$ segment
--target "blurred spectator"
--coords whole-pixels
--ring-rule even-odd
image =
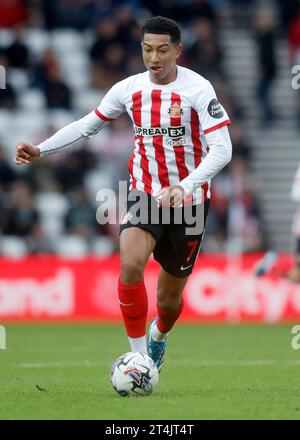
[[[15,38],[12,44],[6,48],[6,54],[9,66],[15,68],[28,69],[29,65],[29,51],[27,47],[24,43],[23,28],[19,27],[15,29]]]
[[[236,154],[229,166],[228,172],[223,173],[215,177],[213,185],[212,213],[214,228],[215,250],[225,251],[227,245],[226,241],[234,243],[238,241],[240,247],[239,251],[243,252],[262,251],[265,247],[263,236],[260,226],[260,215],[256,199],[256,193],[258,189],[247,170],[247,164],[244,158]]]
[[[76,187],[82,186],[84,176],[88,171],[96,166],[98,162],[95,159],[94,154],[87,149],[84,146],[82,150],[69,152],[69,153],[65,158],[64,162],[58,165],[55,171],[56,178],[59,183],[64,191],[69,191]]]
[[[17,107],[17,96],[15,91],[12,86],[8,83],[6,83],[6,88],[4,89],[0,89],[0,108],[2,108],[12,111],[10,110],[15,110]]]
[[[53,109],[61,109],[70,110],[72,107],[72,99],[71,90],[64,81],[62,77],[62,73],[55,53],[52,49],[47,49],[44,53],[40,62],[35,65],[33,71],[32,86],[41,88],[43,90],[48,108]]]
[[[31,254],[48,254],[53,253],[54,250],[51,243],[40,222],[36,222],[33,226],[32,229],[31,234],[27,241],[28,249]]]
[[[281,21],[281,25],[286,34],[288,30],[293,19],[294,19],[298,12],[300,8],[300,0],[277,0],[277,6],[279,10],[279,18]]]
[[[180,2],[181,1],[175,0],[143,0],[142,3],[143,7],[150,11],[152,15],[156,16],[154,15],[166,16],[176,20],[178,16],[178,6]]]
[[[118,28],[116,23],[113,19],[109,17],[101,18],[96,25],[95,29],[96,33],[96,39],[92,46],[90,51],[90,55],[93,61],[102,61],[103,53],[110,45],[119,42],[118,35]]]
[[[231,182],[230,192],[232,196],[230,199],[228,221],[228,227],[229,239],[239,238],[242,244],[243,252],[262,251],[265,246],[263,242],[263,236],[260,227],[260,213],[258,207],[256,194],[258,190],[257,184],[247,169],[247,162],[241,157],[236,155],[231,163],[229,167],[229,174]]]
[[[109,17],[102,18],[96,25],[97,39],[93,44],[90,51],[90,55],[93,61],[93,64],[91,76],[91,83],[93,87],[107,89],[126,76],[126,68],[123,67],[126,65],[126,59],[128,55],[125,50],[125,43],[129,44],[130,38],[128,34],[126,38],[123,37],[128,25],[130,27],[132,23],[131,16],[128,17],[129,23],[124,18],[123,30],[119,28],[116,21]]]
[[[103,90],[107,90],[115,84],[115,73],[112,73],[112,72],[107,64],[103,62],[98,62],[93,65],[91,73],[91,86],[94,88],[98,88]],[[117,77],[121,79],[121,74],[117,72],[117,74],[116,72]]]
[[[3,188],[0,183],[0,213],[1,211],[0,220],[0,234],[2,234],[7,223],[7,194],[8,193],[4,192]]]
[[[59,26],[60,18],[58,14],[58,6],[59,0],[51,0],[50,2],[46,0],[42,0],[42,11],[45,22],[45,27],[49,30],[51,30]]]
[[[276,43],[275,29],[276,25],[275,18],[273,12],[267,9],[260,9],[257,13],[255,21],[256,41],[257,45],[258,69],[259,80],[257,90],[257,94],[262,111],[263,123],[268,123],[273,121],[275,117],[275,114],[270,101],[270,93],[273,82],[277,74],[277,66],[275,49]]]
[[[60,69],[56,54],[51,48],[47,48],[42,54],[41,58],[35,63],[33,67],[32,78],[32,86],[44,89],[46,85],[48,78],[49,72],[56,71]]]
[[[178,0],[173,1],[171,0],[144,0],[143,5],[152,12],[153,15],[169,16],[171,18],[177,20],[181,22],[186,23],[192,20],[197,17],[205,19],[211,22],[215,22],[216,16],[213,5],[209,0],[188,0],[185,2]]]
[[[67,233],[79,235],[85,238],[91,238],[100,231],[100,227],[97,222],[95,212],[95,208],[90,202],[87,193],[83,187],[78,187],[71,195],[71,207],[66,215],[65,220],[65,225]]]
[[[38,162],[34,162],[23,172],[22,176],[28,183],[34,192],[43,192],[60,191],[61,187],[59,183],[56,178],[56,163],[51,161],[53,156],[49,157],[46,156],[45,158],[41,158]]]
[[[245,120],[244,110],[239,101],[233,94],[230,89],[228,84],[220,78],[215,82],[215,89],[219,100],[222,104],[226,110],[232,120],[232,124],[241,123]]]
[[[32,195],[28,185],[25,181],[17,181],[11,185],[10,204],[7,210],[6,222],[3,228],[3,233],[10,235],[27,236],[32,233],[34,227],[39,220],[39,217],[36,209],[34,208]]]
[[[61,74],[59,70],[53,71],[49,72],[44,91],[48,109],[60,109],[71,110],[72,104],[71,90],[63,80]]]
[[[126,64],[126,55],[124,49],[121,44],[115,43],[107,48],[104,52],[103,57],[103,62],[106,67],[110,72],[112,76],[111,80],[115,83],[119,81],[125,77],[126,71],[124,67]]]
[[[235,23],[235,26],[244,29],[250,28],[254,12],[255,12],[256,0],[230,0],[231,6],[232,15]]]
[[[229,126],[229,130],[233,148],[233,156],[237,155],[245,160],[250,159],[251,157],[251,152],[252,148],[251,147],[248,143],[246,139],[245,132],[245,128],[242,124],[237,121],[235,121]]]
[[[221,252],[225,251],[225,247],[228,236],[228,210],[229,200],[228,195],[219,190],[219,182],[216,182],[213,186],[212,198],[210,206],[209,221],[207,225],[208,239],[206,244],[204,243],[206,250],[210,252]]]
[[[110,132],[109,133],[108,140],[102,148],[100,158],[101,158],[106,171],[110,173],[114,180],[115,187],[117,188],[120,180],[126,181],[128,178],[128,162],[133,149],[134,138],[131,123],[127,115],[123,115],[114,121],[109,128]]]
[[[84,30],[90,26],[95,16],[95,8],[93,8],[93,3],[108,3],[104,1],[95,1],[61,0],[53,0],[49,1],[43,0],[43,10],[47,29],[62,28],[72,28],[80,30]]]
[[[188,22],[192,21],[195,17],[204,19],[212,23],[216,22],[216,16],[214,8],[212,2],[209,0],[190,0],[185,4],[180,2],[179,10],[179,14],[177,18],[184,22]]]
[[[140,28],[134,17],[132,12],[128,5],[120,5],[115,9],[114,14],[115,18],[118,28],[118,34],[119,42],[123,44],[127,52],[127,50],[133,53],[138,51],[140,48]]]
[[[4,148],[3,148],[0,143],[0,184],[4,189],[8,189],[11,184],[16,180],[16,174],[12,167],[6,158],[6,156]]]
[[[192,28],[195,34],[196,40],[194,44],[185,51],[185,56],[188,60],[188,67],[205,77],[208,77],[214,81],[216,76],[223,77],[222,64],[222,53],[219,45],[217,39],[216,31],[208,19],[198,18],[193,21]]]
[[[130,54],[127,60],[127,72],[128,76],[136,74],[145,71],[145,66],[141,57],[140,54],[132,54],[131,56]]]

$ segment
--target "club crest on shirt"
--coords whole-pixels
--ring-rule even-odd
[[[175,103],[169,108],[168,113],[168,115],[172,118],[180,118],[184,113],[182,109],[180,108],[179,104]]]

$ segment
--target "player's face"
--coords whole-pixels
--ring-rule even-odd
[[[143,61],[150,74],[151,81],[158,84],[167,84],[176,80],[176,61],[180,56],[182,48],[182,44],[175,45],[172,43],[169,35],[160,35],[145,33],[142,43],[141,42],[142,47]]]

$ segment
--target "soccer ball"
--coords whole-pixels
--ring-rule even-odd
[[[156,366],[152,359],[146,354],[139,352],[128,352],[119,357],[113,364],[110,375],[110,379],[113,387],[120,396],[127,396],[131,395],[136,396],[147,396],[152,393],[153,390],[157,384],[158,380],[158,371]]]

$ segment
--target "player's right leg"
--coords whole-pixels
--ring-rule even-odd
[[[147,262],[156,244],[156,240],[152,234],[148,231],[138,227],[131,227],[122,230],[120,236],[120,245],[121,273],[118,284],[119,302],[128,338],[131,346],[131,350],[147,353],[146,334],[146,326],[148,307],[148,299],[143,277],[144,269]]]

